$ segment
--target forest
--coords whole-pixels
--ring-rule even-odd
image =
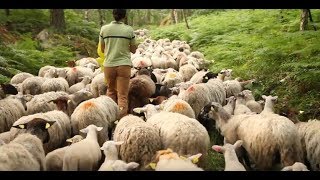
[[[187,42],[193,51],[198,51],[204,54],[204,59],[210,62],[207,68],[212,72],[218,73],[223,69],[232,69],[232,76],[244,79],[256,79],[253,83],[245,88],[252,90],[255,99],[261,99],[262,95],[268,95],[279,96],[275,105],[275,112],[291,119],[298,119],[303,122],[312,119],[320,119],[320,9],[243,9],[239,10],[233,9],[127,9],[126,23],[136,29],[148,29],[150,39],[158,40],[167,38],[171,41],[178,40]],[[18,73],[25,72],[37,75],[41,67],[48,65],[59,67],[65,67],[67,61],[76,60],[87,57],[98,58],[97,49],[100,27],[113,21],[112,9],[0,9],[0,83],[9,83],[11,78]],[[224,166],[223,155],[213,152],[209,152],[212,159],[209,163],[209,170],[223,170]],[[145,39],[138,39],[139,44]]]

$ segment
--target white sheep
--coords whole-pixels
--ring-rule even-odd
[[[71,94],[76,92],[84,88],[85,88],[85,86],[91,82],[91,78],[88,76],[84,76],[82,79],[82,81],[73,85],[68,89],[68,93],[70,93]]]
[[[298,132],[295,126],[291,121],[284,117],[279,117],[271,115],[265,116],[260,114],[252,115],[236,115],[232,116],[225,111],[219,103],[213,102],[210,112],[208,112],[210,117],[216,121],[219,121],[221,133],[229,143],[234,143],[239,139],[243,140],[243,148],[247,151],[250,158],[259,170],[266,170],[272,168],[275,162],[274,159],[276,155],[280,155],[280,159],[282,166],[289,166],[296,162],[300,162],[303,158],[302,148],[298,136]]]
[[[319,148],[320,148],[319,144],[320,140],[319,136],[320,134],[319,130],[320,126],[320,121],[316,119],[312,120],[310,120],[306,122],[301,122],[299,121],[295,124],[298,130],[300,141],[302,145],[306,161],[309,162],[311,170],[317,171],[320,170],[319,163],[320,165],[320,152]]]
[[[111,141],[106,141],[100,149],[104,151],[105,156],[105,160],[101,166],[100,167],[98,171],[126,171],[134,169],[138,167],[139,165],[138,163],[134,162],[127,163],[123,161],[118,159],[118,151],[116,146],[123,144],[123,141],[119,142]]]
[[[64,146],[66,147],[59,148],[47,154],[45,158],[46,167],[47,171],[62,171],[63,165],[63,159],[66,151],[69,146]],[[71,143],[72,144],[76,143],[84,139],[83,138],[83,137],[79,135],[75,135],[75,136],[66,140],[66,141]]]
[[[21,86],[23,94],[28,94],[35,95],[40,94],[42,93],[42,89],[41,87],[44,82],[45,82],[46,78],[40,77],[29,77],[23,81]]]
[[[184,91],[180,91],[179,95],[177,96],[182,99],[189,103],[190,105],[193,109],[195,113],[195,115],[197,118],[202,108],[209,103],[213,101],[217,102],[224,105],[226,101],[226,93],[223,84],[221,80],[216,78],[217,79],[211,79],[206,83],[195,84],[191,86],[186,90]]]
[[[184,65],[179,68],[179,72],[182,77],[183,81],[185,82],[190,80],[193,76],[193,75],[197,73],[198,71],[193,65],[187,64],[185,65]]]
[[[245,104],[246,104],[246,102],[244,98],[244,94],[241,92],[236,95],[236,101],[234,111],[234,115],[245,114],[256,114],[256,113],[251,111]]]
[[[79,142],[71,145],[69,147],[65,152],[65,154],[63,160],[63,171],[93,171],[98,169],[99,168],[99,164],[98,164],[101,158],[101,154],[100,147],[98,141],[97,132],[102,130],[104,128],[102,127],[98,127],[92,124],[85,128],[80,130],[80,132],[85,133],[87,134],[86,138]]]
[[[51,69],[56,69],[56,67],[48,65],[45,66],[40,68],[38,74],[39,77],[44,77],[48,70],[49,71]]]
[[[144,122],[143,120],[136,116],[128,115],[121,118],[115,129],[113,137],[114,141],[124,141],[124,143],[120,146],[119,151],[119,155],[120,159],[126,162],[136,162],[140,164],[143,169],[147,164],[151,162],[152,158],[155,154],[156,151],[161,149],[161,140],[159,134],[159,129],[156,127],[154,127],[148,123]]]
[[[18,124],[13,127],[21,129],[26,129],[26,133],[21,134],[19,135],[9,143],[4,145],[0,146],[0,170],[5,171],[37,171],[42,170],[42,171],[46,170],[45,163],[45,153],[43,148],[43,144],[49,139],[47,130],[54,124],[54,121],[49,122],[42,119],[37,119],[37,118],[25,124]]]
[[[26,124],[30,122],[34,121],[34,119],[42,119],[43,121],[50,122],[55,122],[55,123],[48,131],[48,135],[50,139],[49,141],[44,143],[43,146],[44,150],[46,154],[56,149],[65,145],[66,139],[70,138],[71,136],[71,124],[69,116],[64,113],[60,111],[54,110],[55,111],[51,111],[44,113],[38,113],[26,116],[24,116],[17,120],[12,126],[16,126],[20,124]],[[11,129],[12,136],[14,137],[24,132],[26,130],[22,129]]]
[[[293,165],[284,167],[281,171],[309,171],[307,167],[303,163],[299,162],[294,163]]]
[[[206,158],[210,142],[208,133],[204,126],[200,124],[197,120],[178,113],[175,113],[162,111],[155,114],[150,117],[147,122],[160,129],[160,134],[161,140],[165,149],[169,148],[181,155],[191,155],[200,153]]]
[[[7,97],[7,98],[0,100],[0,133],[4,132],[9,131],[14,122],[18,120],[18,119],[26,114],[25,108],[21,100],[21,99]]]
[[[90,85],[90,89],[93,94],[94,97],[99,97],[101,95],[106,95],[107,87],[107,85],[105,79],[104,73],[101,73],[99,74],[92,79],[92,83]]]
[[[58,76],[57,78],[49,78],[45,79],[44,83],[42,83],[41,88],[42,93],[53,91],[65,91],[65,92],[69,89],[69,85],[65,78],[66,74],[67,73],[63,70],[59,70],[59,75]],[[50,69],[49,72],[54,71],[52,72],[57,73],[58,71],[57,69]]]
[[[78,105],[72,114],[71,117],[72,126],[73,130],[73,134],[79,134],[79,129],[83,129],[91,124],[102,127],[105,129],[98,133],[98,139],[100,146],[107,140],[112,137],[108,136],[110,130],[114,127],[114,123],[119,116],[119,108],[117,104],[108,96],[103,95],[99,97],[82,102]]]
[[[30,101],[26,103],[27,109],[27,114],[32,114],[42,112],[46,112],[54,110],[58,110],[58,109],[57,105],[52,102],[51,101],[58,98],[59,97],[66,96],[69,94],[63,91],[59,91],[57,92],[49,92],[37,95],[34,96]],[[49,103],[50,102],[52,103]]]
[[[235,96],[230,96],[232,97],[227,98],[227,102],[228,101],[226,105],[224,106],[223,107],[227,113],[228,112],[230,115],[234,115],[235,106],[236,100]]]
[[[244,94],[244,98],[246,102],[245,104],[252,112],[256,112],[258,114],[262,112],[262,109],[261,104],[255,101],[254,96],[253,96],[251,91],[249,90],[245,90],[241,92]]]
[[[225,161],[225,171],[246,171],[245,167],[240,163],[237,156],[236,151],[237,148],[241,147],[241,146],[243,142],[242,140],[237,140],[233,145],[228,143],[225,140],[223,146],[217,145],[212,146],[212,149],[218,152],[223,153]]]
[[[182,156],[180,156],[171,149],[169,148],[165,150],[163,150],[157,151],[156,157],[155,161],[157,162],[148,164],[154,169],[157,171],[203,171],[203,169],[198,167],[195,164],[202,155],[201,153],[191,156],[187,158]]]
[[[66,79],[68,82],[69,86],[71,86],[81,81],[82,80],[81,78],[85,76],[90,76],[88,77],[92,78],[94,77],[94,73],[93,73],[92,69],[80,66],[70,68],[67,72]]]
[[[30,77],[34,77],[35,76],[31,74],[26,72],[20,72],[22,73],[18,73],[13,76],[10,81],[11,84],[19,84],[21,83],[26,79]]]

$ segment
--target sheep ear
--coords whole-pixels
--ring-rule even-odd
[[[274,101],[276,101],[278,98],[278,96],[275,96],[271,99]]]
[[[88,133],[88,128],[83,128],[85,129],[81,129],[80,132],[84,133]]]
[[[133,112],[140,114],[142,111],[143,113],[142,108],[135,108],[134,107]]]
[[[20,125],[11,126],[19,129],[25,129],[26,127],[26,125],[24,124],[18,124]]]
[[[265,101],[267,97],[266,95],[262,95],[262,97]]]
[[[196,164],[199,160],[199,159],[202,155],[202,153],[198,153],[198,154],[188,157],[188,159],[192,161],[192,163]]]
[[[118,141],[113,143],[115,143],[115,145],[121,145],[125,142],[123,141]]]
[[[217,152],[222,152],[222,146],[217,145],[213,145],[212,148],[214,150]]]
[[[100,131],[104,128],[102,127],[98,127],[96,128],[98,132],[99,131]]]
[[[234,145],[236,148],[241,147],[243,143],[243,141],[242,140],[238,140]]]
[[[139,164],[135,162],[131,162],[127,164],[127,169],[134,169],[138,167],[139,165]]]
[[[152,103],[154,100],[154,98],[149,98],[149,102]]]
[[[146,167],[151,167],[152,169],[156,169],[156,163],[151,163]]]
[[[72,138],[70,138],[65,141],[68,142],[72,143]]]

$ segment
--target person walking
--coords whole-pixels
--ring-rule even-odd
[[[126,9],[114,9],[113,12],[114,21],[109,24],[102,26],[100,31],[99,42],[101,46],[101,50],[105,55],[104,64],[103,62],[105,79],[107,84],[107,91],[106,95],[114,100],[118,104],[120,112],[119,117],[120,119],[128,113],[128,102],[129,84],[131,73],[131,69],[132,65],[130,52],[135,53],[137,46],[133,28],[130,26],[125,24],[124,22],[126,18]]]

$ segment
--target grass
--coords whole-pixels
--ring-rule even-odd
[[[262,94],[269,95],[278,95],[278,102],[275,107],[277,113],[281,113],[291,111],[295,112],[304,111],[304,113],[297,116],[301,121],[305,121],[309,119],[320,119],[320,45],[319,41],[320,37],[320,31],[314,31],[310,23],[309,24],[306,31],[299,31],[300,15],[300,10],[290,10],[229,10],[204,13],[190,18],[189,22],[191,29],[186,29],[184,23],[165,27],[152,29],[151,34],[153,39],[166,38],[184,40],[191,44],[192,50],[197,50],[204,53],[206,59],[214,62],[210,69],[212,71],[218,72],[223,68],[229,68],[233,69],[233,76],[245,79],[256,79],[256,81],[250,88],[253,92],[256,99],[260,100]],[[211,158],[211,169],[216,169],[223,168],[222,160],[214,153],[209,151]],[[320,25],[320,10],[311,10],[313,17],[314,23],[319,29]],[[286,81],[279,83],[282,78],[286,78]]]

